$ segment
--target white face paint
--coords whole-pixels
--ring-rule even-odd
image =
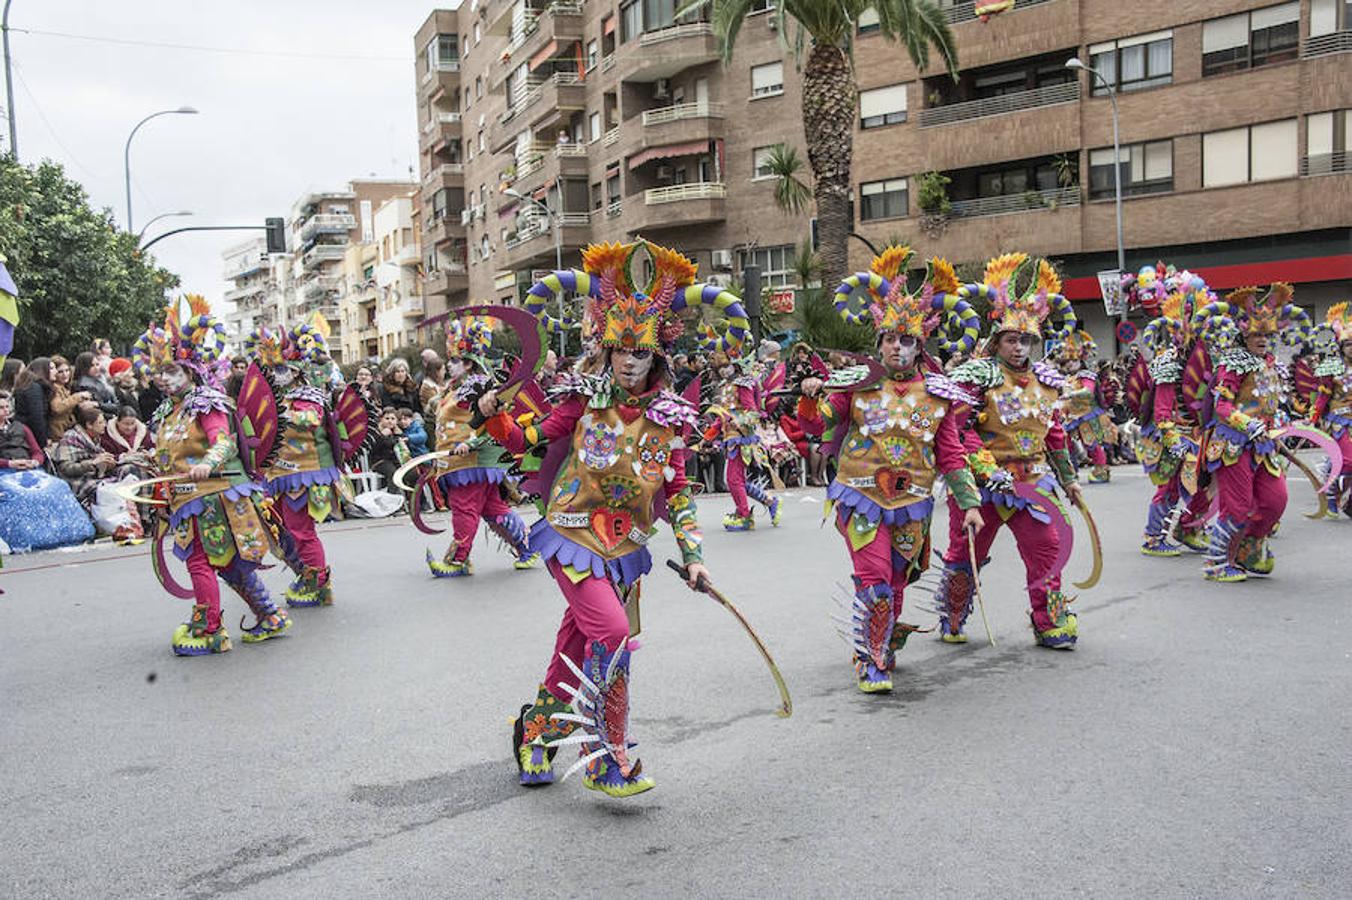
[[[453,358],[447,362],[446,370],[448,377],[452,380],[458,379],[464,375],[468,367],[465,361],[461,358]]]
[[[1010,331],[1001,334],[997,343],[997,354],[1002,361],[1015,368],[1022,368],[1028,361],[1034,339],[1031,335]]]
[[[296,375],[295,371],[291,367],[284,365],[280,365],[273,368],[272,373],[274,381],[279,388],[285,388],[291,385],[295,379]]]
[[[652,368],[654,357],[651,351],[633,351],[617,349],[611,351],[611,366],[617,383],[627,391],[634,392],[641,390],[646,386],[648,376]]]
[[[191,383],[188,375],[180,367],[176,366],[165,371],[163,375],[164,391],[170,395],[177,395],[187,390]]]
[[[897,332],[889,332],[882,335],[880,342],[880,355],[885,366],[895,371],[901,371],[910,368],[914,363],[918,355],[920,347],[918,340],[914,336],[901,334]]]

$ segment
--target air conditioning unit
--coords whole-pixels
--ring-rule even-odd
[[[673,166],[666,164],[656,166],[656,178],[660,180],[664,180],[673,178],[674,174]]]
[[[460,221],[462,226],[466,226],[471,222],[473,212],[472,208],[466,208],[462,210]]]
[[[720,250],[715,250],[711,252],[711,263],[713,269],[730,271],[733,267],[733,254],[731,250],[725,249]]]
[[[476,205],[473,209],[475,218],[483,221],[485,214],[485,207],[482,205]]]
[[[732,287],[733,281],[733,276],[729,273],[711,273],[706,278],[707,283],[726,289]]]
[[[667,99],[670,95],[670,81],[666,78],[659,78],[654,83],[652,95],[654,99]]]

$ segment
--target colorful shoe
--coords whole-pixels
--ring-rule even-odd
[[[283,596],[289,607],[305,608],[332,604],[332,593],[329,584],[330,569],[305,566],[298,577],[289,585]]]
[[[457,561],[437,560],[428,549],[426,553],[426,561],[429,569],[434,577],[440,578],[463,577],[473,575],[472,563],[467,559],[463,561]]]
[[[1229,564],[1223,564],[1217,566],[1207,565],[1203,569],[1204,578],[1209,581],[1228,583],[1242,582],[1247,580],[1247,574],[1242,568]]]
[[[754,530],[755,524],[753,515],[749,513],[746,517],[738,516],[735,512],[725,515],[723,521],[723,527],[728,531],[745,531]]]
[[[940,617],[940,638],[944,643],[963,644],[968,640],[964,630],[965,623],[972,609],[974,586],[970,565],[966,563],[946,564],[934,596],[935,602],[934,610]]]
[[[175,656],[199,656],[229,652],[232,648],[228,631],[222,623],[213,633],[206,630],[207,615],[206,606],[194,605],[189,623],[180,624],[174,632],[170,643]]]
[[[856,579],[856,592],[851,608],[850,631],[845,635],[854,647],[854,664],[858,689],[865,693],[891,692],[893,686],[891,675],[895,660],[893,641],[895,618],[893,593],[890,586],[882,584],[867,588],[860,587]]]
[[[247,643],[255,643],[282,636],[290,629],[292,622],[284,611],[278,610],[272,614],[259,618],[252,627],[245,628],[243,617],[240,624],[241,632],[241,640]]]
[[[1048,591],[1047,604],[1047,611],[1053,627],[1043,630],[1038,630],[1034,621],[1034,627],[1037,645],[1051,649],[1062,650],[1074,650],[1077,642],[1078,632],[1078,617],[1069,610],[1070,600],[1062,591]]]
[[[1145,556],[1170,558],[1181,556],[1182,550],[1179,546],[1169,543],[1162,535],[1146,536],[1140,552]]]
[[[630,652],[627,645],[611,652],[600,641],[593,641],[580,669],[565,654],[561,658],[579,680],[579,687],[573,688],[572,713],[554,713],[551,718],[559,722],[570,722],[577,726],[573,734],[551,743],[552,748],[574,743],[580,745],[581,757],[565,774],[565,778],[579,768],[585,767],[584,785],[613,797],[627,797],[650,790],[656,785],[651,778],[643,774],[640,760],[629,761],[628,752],[635,746],[628,738],[628,691]]]
[[[1250,576],[1266,577],[1272,573],[1275,567],[1275,558],[1269,549],[1267,540],[1246,535],[1237,542],[1235,552],[1235,562]]]
[[[1208,535],[1207,561],[1203,569],[1205,580],[1227,583],[1241,582],[1247,580],[1247,576],[1243,568],[1236,564],[1233,549],[1239,541],[1245,524],[1226,518],[1219,518],[1211,526]]]
[[[1098,484],[1109,483],[1111,479],[1111,470],[1106,466],[1093,466],[1088,481],[1089,484]]]
[[[1209,547],[1206,535],[1202,528],[1185,528],[1179,527],[1175,529],[1174,537],[1178,540],[1182,547],[1197,553],[1205,553]]]
[[[513,568],[521,571],[533,569],[541,559],[541,555],[537,552],[532,552],[517,558],[513,564]]]
[[[523,705],[514,725],[513,746],[517,759],[520,783],[524,786],[550,785],[554,780],[552,765],[557,749],[548,745],[550,740],[558,740],[569,735],[576,726],[572,723],[554,720],[552,716],[556,713],[567,713],[569,709],[567,705],[553,696],[542,683],[539,687],[535,703]]]
[[[781,509],[782,503],[778,496],[772,497],[768,506],[769,510],[772,527],[778,527],[781,522]]]

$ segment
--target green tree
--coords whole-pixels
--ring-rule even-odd
[[[921,72],[929,66],[931,44],[936,48],[947,70],[956,77],[958,62],[953,36],[935,0],[779,0],[773,9],[779,34],[802,64],[802,113],[808,158],[813,174],[823,284],[834,284],[847,274],[847,240],[852,227],[849,204],[851,186],[852,140],[858,108],[858,93],[850,53],[857,21],[865,9],[872,8],[878,13],[880,34],[901,45]],[[706,7],[725,63],[731,60],[738,31],[754,7],[754,0],[694,0],[680,9],[679,15]],[[789,45],[788,20],[794,21],[792,41]]]
[[[167,291],[179,286],[179,277],[158,266],[138,249],[136,236],[115,227],[110,210],[94,210],[83,187],[68,178],[60,164],[49,161],[26,167],[8,155],[0,157],[0,252],[8,257],[7,265],[18,286],[23,322],[16,331],[14,356],[26,359],[55,353],[72,354],[87,349],[95,337],[107,338],[118,352],[125,351],[151,320],[162,320]]]
[[[789,214],[800,215],[809,208],[812,198],[812,190],[800,177],[805,165],[794,147],[778,143],[771,150],[767,163],[767,167],[771,175],[775,179],[774,194],[776,205]]]

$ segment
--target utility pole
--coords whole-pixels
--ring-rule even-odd
[[[12,76],[12,69],[10,44],[9,13],[12,0],[5,0],[3,11],[3,16],[0,20],[0,34],[3,44],[6,92],[6,109],[10,146],[10,152],[17,161],[18,155],[17,132],[14,94]]]

